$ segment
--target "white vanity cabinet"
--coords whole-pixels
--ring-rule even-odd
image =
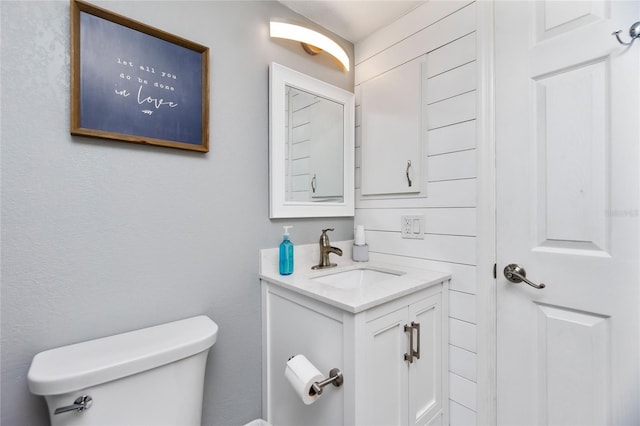
[[[362,121],[361,126],[362,137],[361,158],[361,190],[363,196],[374,196],[388,194],[418,194],[422,191],[423,171],[423,104],[425,97],[422,92],[426,86],[426,70],[425,66],[426,54],[418,58],[392,69],[360,84]]]
[[[263,414],[270,423],[281,425],[432,425],[448,423],[447,406],[446,372],[448,368],[446,318],[448,275],[431,273],[430,282],[425,281],[414,290],[403,289],[401,295],[384,298],[383,302],[368,306],[349,303],[358,299],[357,291],[351,292],[328,289],[324,292],[304,281],[289,277],[281,281],[262,278],[263,342]],[[284,376],[287,359],[298,354],[304,354],[326,377],[332,368],[339,368],[344,376],[344,385],[339,388],[328,385],[319,399],[311,405],[305,405],[295,393]],[[420,347],[419,360],[416,353],[411,357],[411,339],[414,352]],[[407,273],[407,281],[413,278]]]

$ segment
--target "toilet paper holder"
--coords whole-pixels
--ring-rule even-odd
[[[321,395],[325,386],[332,384],[337,387],[340,387],[344,382],[344,378],[342,372],[337,368],[332,368],[329,373],[330,377],[322,381],[313,383],[309,392],[310,396],[317,395]]]

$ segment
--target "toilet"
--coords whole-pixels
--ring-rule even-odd
[[[206,316],[199,316],[174,322],[41,352],[34,357],[28,373],[28,386],[33,394],[44,396],[48,406],[52,426],[144,425],[201,425],[203,390],[206,362],[209,349],[217,340],[218,325]]]

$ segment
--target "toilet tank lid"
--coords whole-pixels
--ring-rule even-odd
[[[39,353],[33,359],[27,376],[30,392],[39,395],[53,395],[71,392],[138,373],[188,357],[209,349],[217,341],[218,325],[205,315],[182,320],[49,350]]]

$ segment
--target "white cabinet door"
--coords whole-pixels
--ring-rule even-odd
[[[442,350],[442,314],[441,295],[437,294],[409,306],[409,322],[418,327],[414,332],[414,347],[419,347],[419,358],[415,359],[409,366],[409,425],[427,425],[434,416],[442,413],[442,377],[443,373]],[[415,340],[419,336],[420,341]]]
[[[497,286],[497,424],[505,425],[611,425],[640,425],[639,211],[640,177],[639,123],[640,113],[640,45],[621,46],[610,33],[619,29],[628,41],[628,27],[640,17],[640,1],[539,1],[526,4],[515,2],[496,2],[496,52],[497,240],[498,275]],[[529,280],[546,283],[545,289],[511,283],[502,274],[503,267],[514,262],[525,268]]]
[[[420,193],[422,187],[422,160],[423,122],[422,118],[423,102],[423,80],[426,80],[423,66],[427,56],[423,56],[388,71],[383,74],[365,82],[361,86],[362,137],[361,158],[361,190],[363,195],[398,194]]]
[[[367,415],[365,425],[418,425],[437,424],[440,422],[429,423],[435,418],[440,418],[442,414],[442,379],[443,375],[442,350],[442,313],[441,294],[439,293],[367,322],[366,331],[368,360],[366,369]],[[411,356],[412,349],[420,353]]]
[[[406,403],[408,395],[407,378],[408,370],[402,354],[409,351],[408,340],[403,328],[407,322],[407,309],[405,307],[367,323],[366,328],[367,350],[366,371],[366,385],[364,390],[367,394],[365,425],[407,425],[407,410]]]

